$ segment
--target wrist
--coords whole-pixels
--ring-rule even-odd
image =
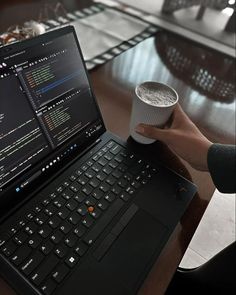
[[[213,143],[207,139],[205,137],[205,139],[202,144],[202,152],[201,150],[202,156],[202,164],[201,162],[202,167],[200,168],[199,166],[200,170],[205,171],[209,171],[208,164],[208,155],[210,148],[211,147]]]

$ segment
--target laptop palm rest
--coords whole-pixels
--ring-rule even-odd
[[[136,293],[149,269],[162,249],[162,244],[168,231],[166,227],[148,213],[141,209],[139,209],[122,232],[117,238],[103,257],[99,260],[95,258],[93,253],[85,263],[80,265],[78,269],[67,282],[58,294],[72,294],[74,291],[72,286],[78,286],[82,292],[89,287],[89,294],[101,294],[126,295],[136,294]],[[115,281],[117,285],[113,285]],[[91,279],[93,283],[91,285]]]

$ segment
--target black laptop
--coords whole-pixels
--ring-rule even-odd
[[[0,49],[0,273],[12,286],[18,294],[71,295],[75,294],[90,295],[126,295],[136,294],[151,267],[157,258],[197,190],[193,184],[158,164],[151,162],[135,152],[130,145],[106,131],[97,103],[93,94],[75,32],[73,27],[66,27],[32,39],[4,47]],[[178,190],[181,185],[184,189]]]

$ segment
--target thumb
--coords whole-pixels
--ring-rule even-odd
[[[160,128],[154,126],[142,124],[138,124],[140,125],[136,126],[135,131],[141,135],[145,136],[146,137],[162,141],[165,143],[167,143],[169,136],[169,130],[160,129]]]

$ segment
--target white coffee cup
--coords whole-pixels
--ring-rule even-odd
[[[139,124],[142,123],[156,126],[160,128],[163,127],[170,117],[178,101],[178,95],[176,91],[171,87],[165,84],[151,81],[147,81],[137,86],[135,90],[135,94],[133,98],[132,110],[131,114],[130,127],[130,134],[133,139],[140,143],[145,144],[149,144],[155,142],[155,140],[145,137],[139,134],[135,131],[135,127]],[[141,91],[141,89],[146,91]]]

